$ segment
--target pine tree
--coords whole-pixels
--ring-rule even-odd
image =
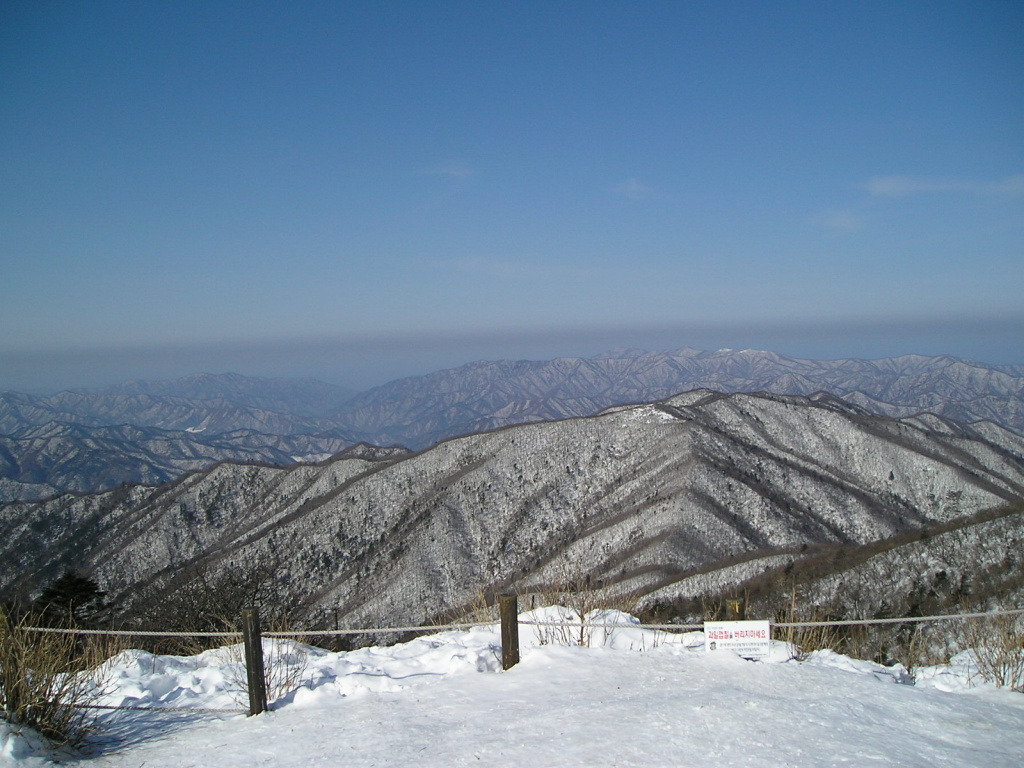
[[[69,570],[42,591],[35,603],[35,608],[44,616],[52,620],[69,621],[76,626],[86,622],[105,606],[105,594],[94,580],[83,577],[73,571]]]

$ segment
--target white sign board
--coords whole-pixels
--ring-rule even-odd
[[[705,648],[707,653],[723,650],[728,650],[744,658],[752,660],[768,660],[771,639],[769,621],[742,621],[704,622]]]

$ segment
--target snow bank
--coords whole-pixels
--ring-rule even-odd
[[[47,747],[45,741],[30,729],[21,729],[10,725],[4,721],[0,721],[0,766],[14,765],[27,766],[48,765],[52,764],[48,757],[57,757],[57,750],[53,750]]]
[[[615,624],[609,628],[591,627],[591,647],[555,643],[548,627],[525,625],[520,630],[522,663],[507,672],[501,672],[499,628],[494,626],[430,635],[396,646],[335,653],[284,640],[267,641],[266,654],[272,689],[271,711],[255,718],[220,714],[187,715],[124,711],[104,715],[105,730],[92,740],[80,765],[108,768],[263,765],[285,768],[318,766],[605,765],[827,766],[831,765],[1018,766],[1024,763],[1024,696],[1003,690],[973,689],[970,696],[948,694],[969,690],[970,664],[966,656],[945,667],[919,671],[916,682],[903,667],[885,667],[822,650],[795,662],[784,644],[774,645],[771,663],[749,663],[727,653],[705,654],[702,633],[670,634],[643,629],[631,615],[607,612],[589,617],[591,624]],[[105,703],[152,707],[236,707],[244,702],[240,648],[229,647],[190,657],[159,656],[128,650],[108,662]],[[67,762],[67,756],[48,752],[37,737],[0,728],[0,767],[23,768]],[[543,622],[567,617],[566,609],[550,608],[522,615],[520,620]]]

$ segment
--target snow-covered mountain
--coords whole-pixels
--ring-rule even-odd
[[[30,594],[69,568],[95,577],[123,615],[143,611],[147,603],[166,601],[198,579],[206,587],[237,573],[256,573],[295,619],[314,624],[336,620],[364,626],[422,623],[469,603],[482,592],[513,588],[529,592],[579,572],[598,584],[644,596],[648,602],[691,599],[783,567],[820,562],[825,547],[904,544],[915,537],[987,525],[1003,525],[1001,538],[947,557],[970,556],[973,570],[997,568],[1020,545],[1024,505],[1024,437],[990,424],[977,429],[930,415],[893,421],[823,393],[810,397],[718,393],[699,389],[652,404],[615,407],[594,416],[524,425],[449,440],[418,454],[382,457],[371,452],[285,468],[223,464],[156,488],[124,486],[115,492],[0,507],[0,580],[9,596]]]
[[[40,498],[62,490],[100,490],[125,482],[152,482],[225,459],[278,463],[319,458],[335,446],[363,443],[424,448],[446,438],[516,424],[589,415],[609,406],[662,399],[693,388],[708,388],[726,392],[767,392],[808,395],[828,391],[877,413],[900,417],[929,412],[964,422],[987,420],[1024,433],[1024,368],[987,366],[947,357],[908,356],[878,360],[803,361],[769,352],[685,349],[672,352],[619,351],[594,358],[562,358],[550,361],[484,362],[392,382],[354,397],[346,390],[311,380],[257,379],[230,374],[194,376],[168,382],[133,382],[101,392],[65,392],[48,397],[0,392],[0,432],[8,438],[0,449],[0,501]],[[114,433],[126,424],[148,433],[143,439],[135,431],[118,447]],[[58,434],[60,441],[39,441],[39,433]],[[310,444],[308,449],[294,449],[296,440]]]
[[[264,379],[228,374],[217,375],[201,374],[171,381],[153,382],[131,382],[102,391],[65,391],[47,397],[11,392],[0,393],[0,433],[11,434],[24,427],[55,422],[94,427],[128,425],[212,434],[245,429],[271,434],[317,433],[337,427],[336,422],[324,417],[354,394],[349,390],[309,379]]]
[[[322,461],[352,445],[352,441],[336,437],[305,435],[270,435],[249,430],[237,430],[206,436],[202,433],[174,431],[128,425],[97,427],[51,422],[40,426],[26,427],[9,436],[0,436],[0,501],[45,497],[68,491],[82,492],[108,489],[124,482],[152,484],[162,483],[222,461],[282,464]]]
[[[230,374],[218,375],[201,374],[171,381],[127,383],[101,392],[62,392],[49,398],[9,392],[0,394],[0,466],[0,502],[35,499],[66,491],[92,491],[109,489],[121,483],[160,483],[223,461],[260,462],[278,464],[321,460],[361,441],[356,435],[343,429],[325,415],[353,394],[349,390],[308,379],[261,379]]]
[[[588,415],[612,405],[659,400],[690,389],[705,388],[726,392],[763,392],[806,395],[826,391],[888,416],[905,416],[927,411],[963,422],[989,420],[1024,433],[1024,367],[995,367],[948,357],[905,356],[875,360],[804,360],[756,350],[703,352],[689,348],[670,352],[617,351],[595,358],[560,358],[555,360],[478,362],[424,376],[398,380],[370,390],[349,400],[337,414],[347,427],[368,442],[396,443],[417,449],[448,437],[512,424]]]

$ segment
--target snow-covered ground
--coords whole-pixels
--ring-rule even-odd
[[[705,653],[702,634],[669,635],[628,627],[595,631],[591,647],[540,644],[541,629],[522,626],[522,663],[502,673],[497,627],[440,633],[397,646],[333,653],[285,641],[267,641],[272,686],[282,670],[300,681],[259,716],[120,711],[102,716],[103,727],[82,756],[48,752],[31,736],[0,725],[0,766],[23,768],[73,762],[85,768],[174,768],[362,766],[843,766],[1024,766],[1024,694],[972,685],[969,653],[947,666],[918,670],[913,678],[901,667],[889,668],[824,651],[801,662],[790,660],[787,647],[776,643],[770,663],[747,662],[726,652]],[[103,704],[157,707],[235,708],[245,703],[238,650],[222,649],[183,659],[128,650],[108,663]],[[552,618],[553,608],[521,618]]]

